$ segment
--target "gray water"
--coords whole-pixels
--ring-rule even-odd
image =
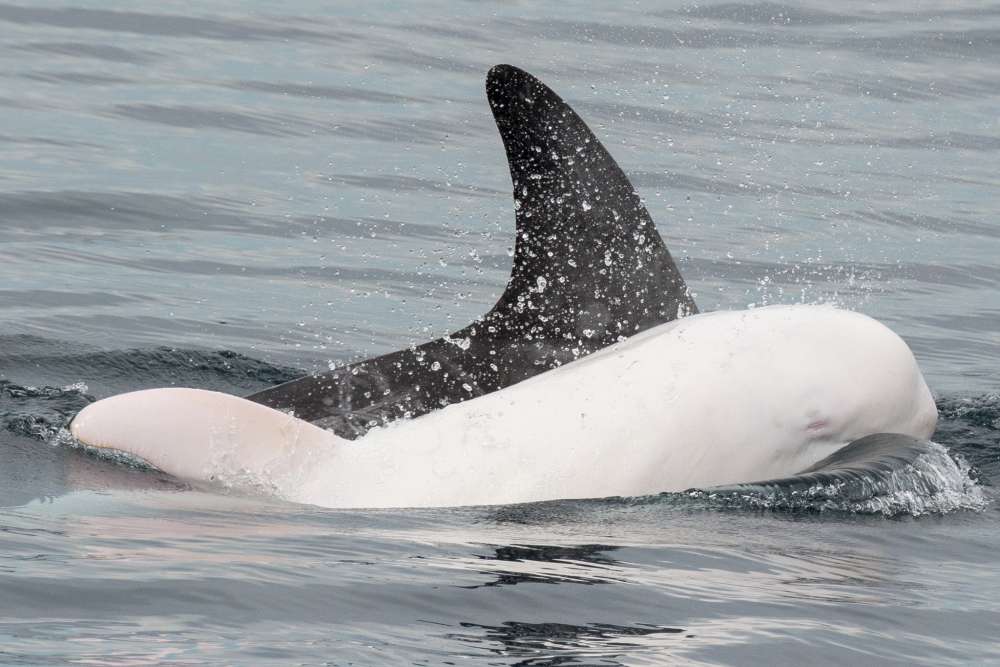
[[[993,196],[1000,179],[1000,3],[923,2],[771,4],[404,3],[88,2],[0,4],[0,586],[0,664],[522,664],[999,664],[1000,518],[994,485],[1000,482],[1000,200]],[[508,61],[541,77],[579,110],[633,179],[703,310],[775,303],[832,302],[873,315],[903,335],[916,354],[943,410],[937,441],[972,469],[976,492],[942,502],[820,510],[723,506],[677,496],[430,511],[343,512],[189,487],[161,475],[94,458],[67,445],[59,430],[83,404],[118,391],[174,384],[248,393],[299,374],[437,337],[485,312],[504,287],[514,219],[504,154],[482,91],[487,69]]]

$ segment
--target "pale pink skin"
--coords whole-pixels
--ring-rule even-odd
[[[639,495],[786,476],[802,470],[851,441],[874,432],[895,432],[928,439],[936,426],[937,409],[910,350],[898,336],[870,317],[825,306],[776,306],[754,310],[697,315],[656,327],[613,347],[492,394],[375,430],[351,442],[293,417],[234,396],[194,389],[156,389],[114,396],[86,407],[70,426],[75,437],[90,446],[126,451],[177,477],[261,490],[293,501],[333,507],[396,507],[500,504],[554,499]]]

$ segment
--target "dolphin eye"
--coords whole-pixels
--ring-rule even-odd
[[[824,418],[818,418],[810,422],[807,426],[807,431],[814,433],[818,433],[826,430],[829,425],[829,420]]]

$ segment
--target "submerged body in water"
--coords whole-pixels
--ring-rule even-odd
[[[73,435],[90,446],[125,451],[178,477],[266,489],[290,500],[333,507],[381,507],[498,504],[569,498],[639,495],[794,475],[851,442],[872,433],[893,432],[919,438],[931,437],[936,421],[936,407],[909,349],[893,332],[866,316],[823,306],[778,306],[739,312],[720,312],[693,316],[662,325],[578,361],[494,393],[374,430],[352,442],[284,413],[233,396],[186,389],[149,390],[116,396],[86,407],[72,423]]]

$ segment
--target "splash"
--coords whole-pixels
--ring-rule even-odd
[[[93,447],[77,441],[66,428],[59,428],[44,439],[49,445],[79,450],[92,457],[129,468],[141,471],[152,472],[157,469],[140,458],[126,452],[118,450]]]
[[[13,434],[45,441],[52,441],[73,415],[95,399],[87,393],[87,386],[81,383],[62,387],[44,386],[40,387],[24,386],[0,379],[0,426]]]
[[[695,490],[685,493],[689,498],[708,502],[713,506],[781,511],[806,511],[880,515],[888,517],[942,514],[962,510],[982,511],[989,504],[984,490],[973,478],[971,467],[961,456],[953,456],[940,444],[929,442],[910,462],[887,470],[870,465],[818,477],[815,483],[803,485],[790,480],[786,482],[737,485],[713,490]]]

